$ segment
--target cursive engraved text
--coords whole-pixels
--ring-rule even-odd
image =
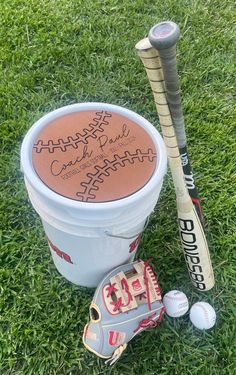
[[[88,150],[88,146],[86,145],[84,145],[81,156],[77,156],[74,160],[71,160],[66,163],[63,163],[63,164],[58,160],[53,160],[50,166],[50,170],[53,176],[58,176],[64,171],[68,168],[74,166],[79,163],[83,160],[87,159],[91,157],[93,153],[93,151]]]
[[[117,135],[113,137],[110,137],[110,138],[106,135],[102,135],[98,137],[99,148],[100,148],[103,153],[104,151],[104,149],[107,144],[114,144],[120,140],[128,137],[130,133],[130,128],[129,130],[127,124],[123,124],[121,132]]]

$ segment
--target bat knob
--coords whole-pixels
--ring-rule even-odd
[[[149,33],[149,40],[152,46],[158,50],[161,50],[169,48],[176,44],[178,39],[179,39],[180,34],[180,30],[177,24],[171,21],[167,21],[159,23],[152,27]]]

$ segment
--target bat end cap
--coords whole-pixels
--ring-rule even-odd
[[[159,23],[152,27],[149,33],[148,37],[151,44],[155,48],[160,50],[169,48],[176,44],[178,40],[180,35],[180,31],[179,26],[175,23],[171,21],[166,21]]]
[[[136,43],[135,48],[138,51],[147,51],[151,49],[152,47],[148,38],[145,38]]]

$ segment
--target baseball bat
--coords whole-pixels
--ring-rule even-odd
[[[202,225],[187,189],[179,151],[175,129],[170,112],[165,92],[163,75],[159,56],[157,50],[153,48],[148,39],[147,37],[137,43],[135,46],[139,56],[143,63],[152,89],[162,131],[164,140],[166,146],[168,157],[176,194],[179,228],[181,240],[185,258],[191,281],[198,290],[202,291],[206,291],[210,289],[214,286],[214,276],[208,246]]]
[[[202,209],[190,163],[187,148],[187,142],[185,130],[185,126],[183,112],[181,103],[180,86],[179,78],[177,70],[176,51],[176,45],[180,35],[180,31],[178,25],[171,21],[166,21],[153,26],[149,33],[149,40],[152,46],[157,49],[161,62],[163,72],[165,89],[167,100],[174,125],[176,131],[176,135],[181,158],[182,166],[184,172],[185,180],[189,193],[202,224],[204,227],[204,219]]]

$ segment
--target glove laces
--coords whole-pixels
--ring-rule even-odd
[[[147,273],[147,266],[148,268],[150,261],[153,259],[151,258],[149,259],[148,260],[144,262],[144,281],[146,289],[147,295],[147,300],[149,312],[151,310],[150,293],[148,280]]]
[[[110,366],[114,364],[120,357],[125,349],[127,348],[127,344],[125,342],[124,344],[119,346],[114,352],[112,356],[112,357],[105,361],[105,364],[110,364]]]

